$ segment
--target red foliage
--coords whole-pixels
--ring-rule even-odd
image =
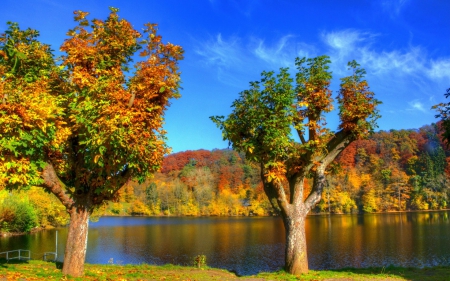
[[[411,138],[415,140],[417,144],[418,150],[422,151],[425,150],[425,145],[427,144],[428,140],[426,134],[422,131],[420,132],[411,132],[410,137]]]
[[[162,173],[168,173],[172,171],[179,171],[185,166],[192,161],[194,161],[196,167],[200,167],[209,166],[217,160],[217,153],[201,149],[203,150],[190,151],[190,150],[182,152],[172,154],[165,157],[163,163],[161,170]]]
[[[355,159],[357,151],[357,142],[359,141],[354,141],[346,148],[342,152],[339,156],[337,160],[337,162],[341,164],[342,168],[354,168],[356,165],[356,161]]]

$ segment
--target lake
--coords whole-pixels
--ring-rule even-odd
[[[90,224],[86,262],[105,264],[112,261],[116,264],[164,264],[168,263],[186,265],[191,265],[195,255],[206,254],[208,266],[231,270],[240,275],[249,275],[264,271],[275,271],[284,265],[284,230],[281,219],[276,217],[244,217],[170,218],[124,217],[103,217],[97,222]],[[379,267],[391,265],[419,267],[443,265],[450,265],[450,210],[437,212],[422,212],[354,215],[309,216],[306,221],[309,264],[311,269],[329,269],[347,267]],[[18,249],[30,249],[34,259],[42,258],[44,252],[55,251],[55,230],[48,230],[29,235],[0,238],[0,252]],[[67,232],[67,228],[58,228],[58,260],[62,260]]]

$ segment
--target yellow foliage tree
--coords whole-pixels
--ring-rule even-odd
[[[182,59],[183,49],[170,43],[164,44],[155,24],[146,24],[142,33],[134,29],[131,23],[119,17],[118,9],[110,8],[111,12],[106,20],[87,20],[88,12],[75,11],[76,27],[67,33],[68,37],[59,48],[66,54],[62,56],[60,65],[56,64],[49,46],[37,41],[38,32],[34,30],[21,30],[17,24],[10,24],[8,30],[0,36],[0,188],[17,188],[25,186],[41,186],[56,196],[65,207],[70,216],[70,222],[62,272],[76,277],[83,276],[89,217],[93,211],[107,201],[115,199],[120,188],[133,178],[141,182],[159,169],[164,155],[170,151],[165,142],[164,120],[163,115],[169,104],[169,99],[179,97],[180,75],[177,62]],[[139,54],[139,61],[133,65],[132,60]]]

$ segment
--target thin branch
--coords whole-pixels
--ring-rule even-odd
[[[302,144],[306,144],[306,139],[304,137],[303,131],[299,130],[297,130],[298,135]]]
[[[128,108],[131,108],[134,102],[135,98],[135,94],[136,93],[132,92],[131,97],[128,104]]]

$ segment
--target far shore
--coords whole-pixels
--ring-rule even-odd
[[[242,215],[224,216],[206,216],[208,215],[195,216],[161,215],[157,216],[137,215],[131,215],[125,214],[121,215],[117,215],[107,214],[109,215],[104,215],[98,218],[105,217],[137,217],[160,218],[197,218],[216,217],[220,217],[224,218],[229,217],[255,217],[253,218],[262,217],[278,217],[281,215],[277,215],[255,216],[257,215],[249,216]],[[414,210],[392,211],[379,212],[363,213],[311,213],[307,216],[322,216],[333,215],[331,216],[340,215],[359,215],[382,214],[409,213],[422,212],[434,212],[449,211],[448,207],[447,209],[433,210]],[[37,232],[57,228],[52,226],[47,226],[43,227],[38,227],[34,228],[29,232],[0,232],[0,237],[6,237],[17,236],[36,233]],[[65,226],[57,226],[60,227],[67,227]]]

